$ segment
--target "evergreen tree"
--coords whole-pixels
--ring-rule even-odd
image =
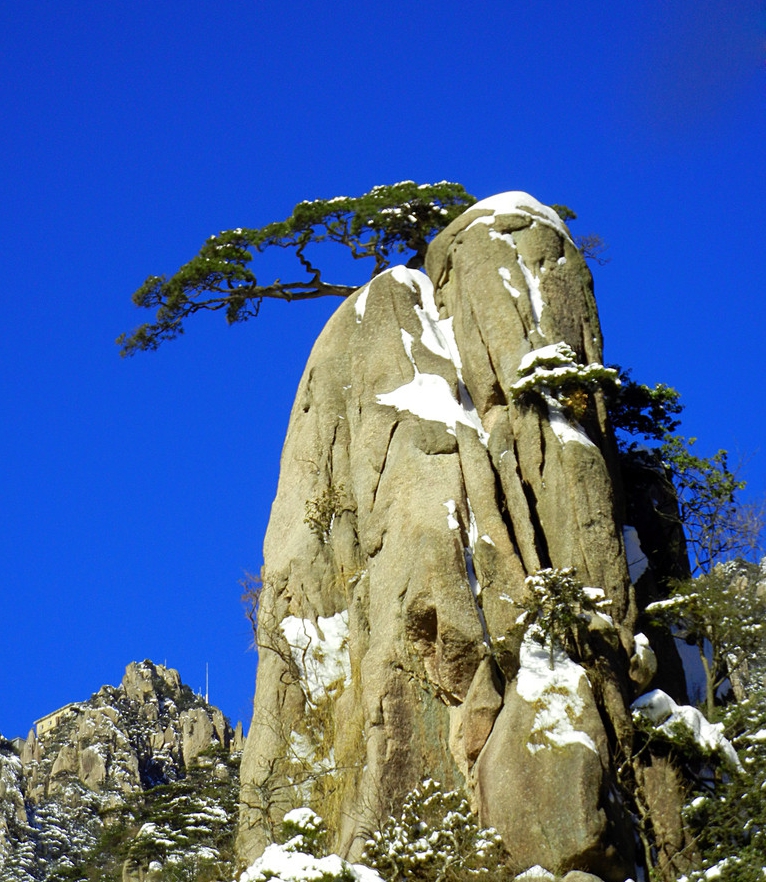
[[[133,301],[140,308],[156,309],[155,320],[117,338],[123,356],[158,348],[161,343],[183,333],[185,318],[201,310],[223,311],[230,325],[256,316],[264,297],[293,301],[332,295],[344,297],[356,290],[354,286],[327,283],[306,249],[317,243],[333,243],[347,247],[354,259],[370,258],[373,262],[372,277],[389,266],[391,255],[409,255],[408,267],[418,268],[423,265],[428,241],[477,200],[460,185],[448,182],[418,185],[410,181],[387,186],[379,186],[358,197],[344,197],[300,202],[288,219],[258,228],[236,228],[210,237],[193,258],[170,277],[151,275],[133,295]],[[259,284],[250,265],[255,254],[273,248],[292,249],[306,277],[294,281]]]

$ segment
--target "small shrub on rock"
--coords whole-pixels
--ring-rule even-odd
[[[546,568],[526,578],[526,586],[529,593],[524,605],[527,611],[528,624],[535,626],[531,636],[542,645],[548,645],[550,650],[550,668],[554,668],[554,652],[556,645],[571,654],[575,653],[580,637],[580,631],[588,626],[594,615],[610,621],[605,613],[611,601],[606,598],[602,589],[586,587],[576,578],[576,570],[572,567],[560,569]]]
[[[307,806],[292,810],[285,815],[282,822],[282,844],[294,851],[304,852],[318,858],[324,857],[326,853],[326,829],[323,819]]]
[[[352,864],[335,854],[327,854],[325,849],[326,831],[323,819],[310,809],[303,807],[288,812],[284,817],[282,825],[282,844],[276,843],[268,846],[262,855],[241,876],[239,882],[337,882],[382,882],[379,876],[365,866]]]
[[[481,828],[466,799],[460,791],[443,792],[440,785],[432,780],[427,780],[407,795],[399,818],[390,817],[381,830],[375,833],[366,843],[363,860],[387,881],[414,880],[421,882],[449,882],[479,878],[486,880],[501,872],[503,858],[502,839],[492,828]]]
[[[618,371],[598,363],[583,365],[578,363],[576,354],[565,342],[561,341],[527,353],[521,360],[518,371],[519,378],[511,387],[511,394],[514,399],[521,402],[550,398],[556,399],[576,419],[580,419],[586,412],[588,405],[588,393],[598,388],[616,389],[620,384]]]

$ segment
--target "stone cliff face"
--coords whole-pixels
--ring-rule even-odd
[[[184,780],[192,766],[210,762],[202,755],[214,748],[223,756],[242,749],[241,728],[235,732],[220,710],[208,704],[182,683],[177,671],[146,661],[128,665],[120,687],[104,686],[87,701],[71,704],[58,716],[60,722],[38,738],[33,730],[17,756],[9,743],[0,744],[0,874],[3,879],[26,880],[41,879],[81,863],[95,846],[108,818],[113,826],[119,816],[129,815],[135,796],[161,784]],[[140,877],[141,864],[126,869],[125,879]],[[218,762],[220,775],[229,775],[224,763]],[[210,776],[214,778],[216,762],[212,762]]]
[[[514,866],[587,870],[620,881],[634,869],[633,834],[617,783],[616,758],[630,755],[630,700],[652,675],[646,653],[635,653],[636,608],[623,537],[625,522],[615,448],[601,391],[555,385],[556,370],[584,376],[602,362],[602,340],[589,270],[556,213],[524,193],[507,193],[473,206],[430,244],[425,274],[398,266],[380,275],[341,305],[314,346],[296,397],[283,453],[280,481],[265,542],[258,639],[259,661],[253,721],[243,757],[239,854],[245,863],[264,850],[285,811],[307,802],[326,818],[341,852],[357,858],[364,840],[424,777],[467,791],[482,823],[497,827]],[[550,671],[526,628],[527,577],[543,568],[569,568],[608,597],[610,619],[593,616],[588,648],[578,664],[562,655]],[[526,395],[519,382],[532,375]]]

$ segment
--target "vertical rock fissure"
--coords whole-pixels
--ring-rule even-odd
[[[539,516],[536,496],[533,487],[523,476],[519,467],[517,467],[520,482],[527,504],[527,509],[532,527],[535,544],[535,548],[541,569],[552,566],[546,535]],[[514,453],[517,463],[519,462],[517,444],[514,438]]]
[[[391,425],[389,430],[384,453],[380,468],[377,472],[374,487],[372,488],[371,501],[371,510],[374,509],[379,487],[387,466],[388,458],[394,436],[399,426],[399,421],[394,421]]]
[[[471,302],[470,310],[471,319],[477,330],[484,351],[485,351],[493,376],[493,380],[491,386],[491,393],[486,398],[487,406],[496,405],[506,406],[508,402],[506,395],[501,383],[498,368],[495,362],[494,348],[489,343],[486,338],[480,317],[476,316],[474,305]]]
[[[507,532],[508,538],[518,559],[523,561],[524,557],[518,540],[511,515],[509,511],[502,484],[502,479],[490,457],[490,464],[494,479],[495,497],[497,508]],[[516,469],[516,475],[520,477],[517,464]]]

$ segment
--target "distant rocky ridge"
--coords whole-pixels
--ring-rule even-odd
[[[241,724],[234,730],[222,712],[181,682],[178,671],[146,661],[127,666],[120,687],[104,686],[87,701],[73,703],[40,721],[40,736],[32,730],[24,743],[0,741],[0,881],[64,879],[67,872],[79,869],[84,874],[76,878],[111,878],[106,872],[92,877],[85,874],[98,858],[98,844],[106,831],[123,830],[122,850],[127,857],[116,878],[142,880],[152,860],[159,864],[170,855],[166,845],[152,849],[152,837],[139,822],[153,798],[145,795],[175,787],[181,794],[185,780],[194,773],[200,794],[210,783],[212,803],[200,802],[198,814],[207,811],[218,836],[222,825],[231,828],[238,784],[238,756],[243,744]],[[200,856],[187,840],[178,844],[185,861]],[[217,796],[231,803],[223,818]],[[139,834],[140,848],[131,848],[132,834]],[[217,857],[214,848],[202,853],[210,861]]]

